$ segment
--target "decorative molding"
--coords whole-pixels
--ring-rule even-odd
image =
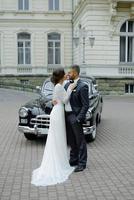
[[[22,28],[17,28],[14,32],[15,36],[16,35],[19,33],[24,32],[28,33],[32,35],[34,33],[30,28],[29,30],[26,26],[26,28],[24,27]]]
[[[0,10],[0,16],[2,16],[1,20],[6,20],[6,19],[10,20],[14,20],[16,17],[16,20],[21,19],[19,18],[30,20],[28,19],[39,20],[45,20],[43,19],[47,20],[49,19],[56,20],[56,18],[61,18],[61,20],[71,19],[69,20],[71,20],[72,15],[72,11],[35,11],[29,10],[27,11],[23,10],[25,11],[17,10]]]
[[[133,15],[134,17],[134,3],[131,3],[130,14],[131,15]]]
[[[109,11],[110,9],[110,13],[109,28],[109,35],[112,40],[114,34],[115,34],[117,26],[115,19],[117,15],[117,0],[108,0],[110,4]]]
[[[54,32],[61,34],[65,35],[64,34],[64,31],[59,29],[50,28],[43,33],[48,34]]]
[[[110,20],[109,31],[109,35],[112,40],[113,36],[117,34],[117,22],[113,20],[111,22]]]
[[[111,20],[117,15],[117,1],[115,0],[111,0],[110,3],[110,8]]]

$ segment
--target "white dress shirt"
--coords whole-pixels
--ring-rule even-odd
[[[72,110],[71,105],[69,100],[65,105],[65,111],[67,112],[71,112]],[[75,82],[77,86],[77,83],[79,79],[80,78],[78,78],[74,80],[74,84]]]

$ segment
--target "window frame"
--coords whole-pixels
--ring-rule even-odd
[[[48,59],[48,63],[47,61],[48,66],[52,65],[56,66],[54,65],[61,65],[61,61],[62,63],[61,58],[61,34],[56,32],[50,32],[52,33],[48,33],[47,36],[47,45]],[[52,58],[53,62],[51,63],[49,63],[49,49],[52,49],[53,51],[53,60]],[[48,38],[50,34],[51,36],[52,34],[56,34],[60,36],[60,39],[50,39]],[[56,49],[59,49],[60,55],[59,56],[60,62],[58,63],[56,63]],[[51,42],[53,44],[52,47],[49,47],[49,42]],[[59,43],[59,47],[56,47],[56,43]]]
[[[126,65],[134,64],[134,48],[133,48],[132,52],[133,50],[132,55],[132,61],[127,61],[129,60],[128,49],[128,43],[129,37],[132,38],[133,38],[132,40],[133,40],[132,42],[134,43],[134,24],[134,20],[128,20],[124,22],[120,28],[120,37],[119,44],[120,42],[119,47],[120,45],[119,62],[121,64],[128,64]],[[124,37],[125,39],[125,61],[121,61],[121,37]],[[130,22],[132,21],[133,23],[133,31],[131,32],[129,32],[128,25],[129,21]],[[122,31],[121,33],[121,28],[122,28],[125,23],[126,25],[125,30],[126,28],[125,32]]]
[[[130,95],[134,94],[134,87],[134,83],[126,83],[125,86],[125,94],[130,94]],[[132,90],[133,92],[131,92],[131,88]]]
[[[18,0],[18,10],[21,11],[29,11],[30,7],[30,1],[29,3],[30,0]],[[26,10],[26,1],[28,1],[28,8]],[[22,7],[21,9],[20,2],[21,1],[22,1]]]
[[[31,60],[32,62],[31,55],[32,57],[31,46],[31,34],[26,32],[22,32],[17,34],[17,62],[19,66],[28,66],[26,65],[31,66]],[[23,53],[23,62],[21,63],[19,63],[19,49],[22,49]],[[29,51],[30,53],[30,63],[26,63],[26,59],[27,55],[26,52],[26,48],[27,49],[31,50]],[[24,33],[30,36],[30,38],[28,39],[24,38],[26,39],[19,39],[18,36],[19,38],[19,34],[24,34]],[[30,42],[30,44],[28,48],[26,45],[27,41],[28,42]],[[24,44],[21,46],[23,47],[19,47],[19,42]]]
[[[48,7],[49,11],[59,11],[60,9],[60,1],[59,0],[48,0]],[[58,8],[56,10],[57,5],[56,7],[56,1],[58,1]],[[52,1],[52,9],[51,7],[50,3],[51,5],[51,1]]]

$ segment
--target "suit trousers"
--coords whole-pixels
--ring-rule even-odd
[[[77,162],[79,166],[87,167],[86,166],[87,160],[87,148],[85,139],[83,131],[82,123],[78,122],[77,123],[76,116],[73,112],[65,112],[66,126],[67,134],[67,138],[68,144],[69,144],[71,148],[70,155],[70,162]]]

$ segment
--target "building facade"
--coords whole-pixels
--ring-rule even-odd
[[[72,4],[71,0],[66,1],[66,0],[26,0],[0,0],[0,64],[0,68],[1,74],[40,74],[49,72],[53,68],[57,66],[67,66],[71,65],[72,61],[72,22],[71,24],[72,16]]]
[[[74,28],[74,39],[78,41],[74,48],[74,62],[78,62],[84,65],[85,73],[100,76],[114,77],[125,76],[134,76],[134,0],[97,0],[93,1],[87,0],[81,1],[75,1],[73,22]]]
[[[12,2],[8,0],[0,0],[0,75],[12,74],[15,75],[27,75],[46,74],[50,72],[58,66],[62,66],[66,68],[73,63],[80,64],[82,73],[88,75],[92,75],[102,79],[115,79],[117,84],[117,79],[123,79],[123,90],[132,93],[134,92],[134,84],[133,80],[134,76],[134,0],[61,0],[12,0]]]

